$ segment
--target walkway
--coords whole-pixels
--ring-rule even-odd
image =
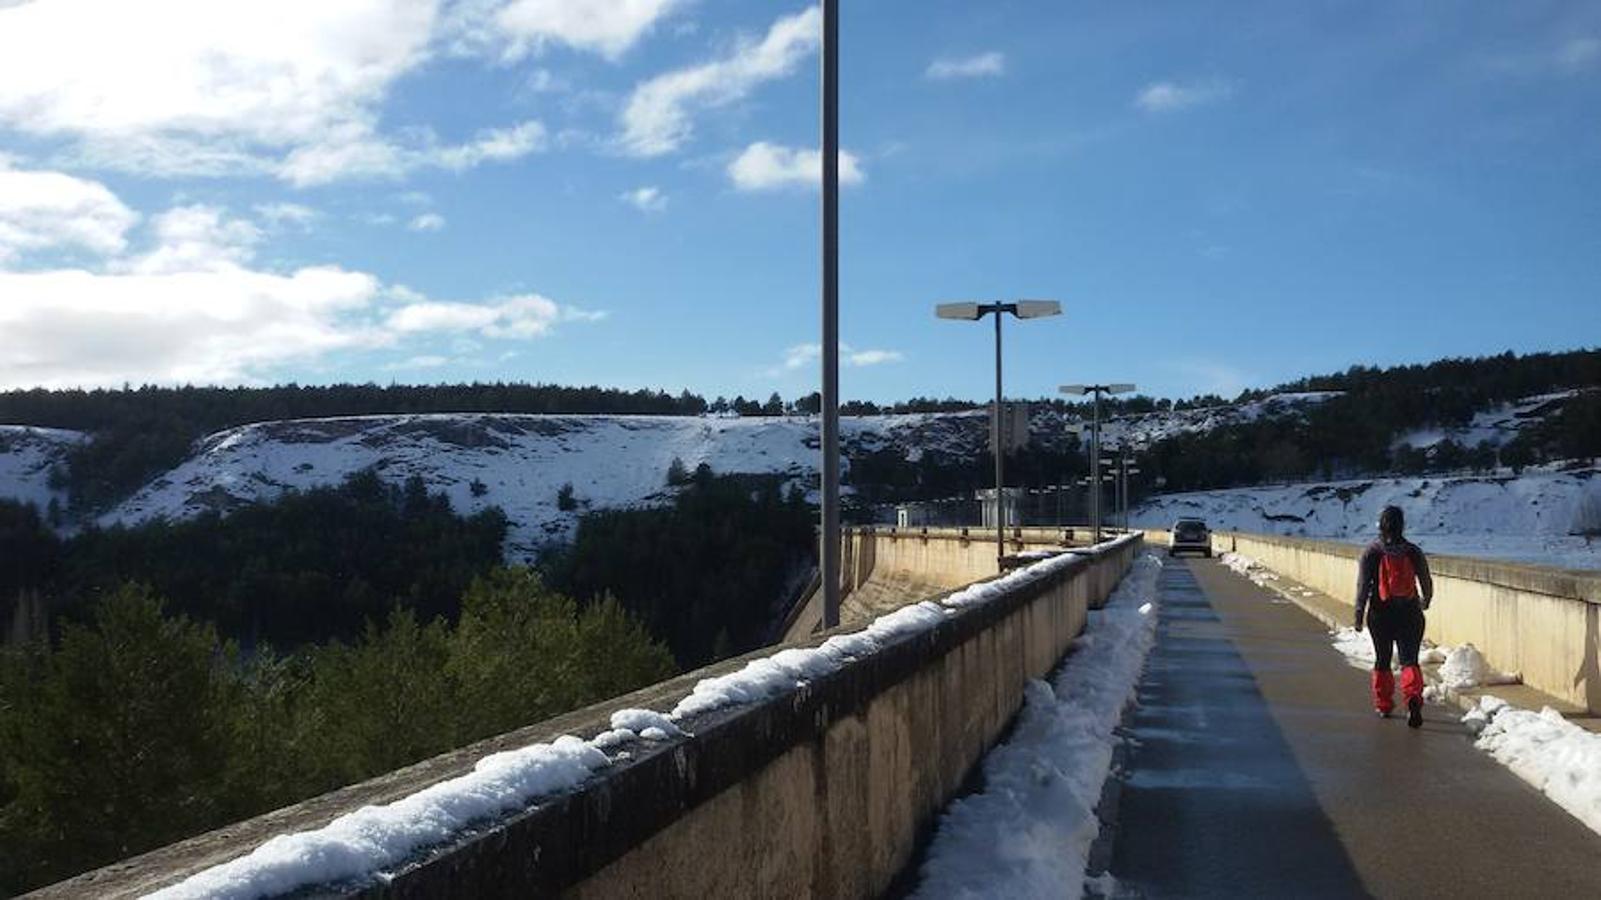
[[[1120,883],[1119,897],[1264,896],[1491,896],[1601,896],[1601,838],[1473,746],[1453,714],[1431,705],[1423,729],[1408,730],[1402,717],[1379,721],[1368,708],[1366,672],[1350,667],[1330,645],[1323,625],[1289,602],[1210,561],[1172,562],[1163,572],[1160,631],[1130,724],[1133,738],[1117,815],[1111,871]]]

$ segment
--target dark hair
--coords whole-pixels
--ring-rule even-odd
[[[1380,534],[1384,539],[1393,541],[1402,539],[1405,525],[1403,512],[1400,507],[1393,505],[1385,507],[1380,514],[1379,523]]]

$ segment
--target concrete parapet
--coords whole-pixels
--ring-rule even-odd
[[[842,532],[841,573],[841,624],[862,624],[894,608],[999,575],[994,531],[979,528],[897,527],[851,527]],[[1086,542],[1087,533],[1068,527],[1015,527],[1006,529],[1006,552],[1010,555],[1044,549],[1057,549]],[[822,621],[821,592],[816,589],[797,604],[780,631],[783,640],[798,640],[819,630]]]
[[[1129,566],[1143,543],[1135,535],[1092,551],[1049,576],[948,616],[929,630],[911,634],[837,670],[764,702],[715,712],[684,724],[690,736],[660,744],[645,743],[580,787],[430,850],[377,883],[319,888],[314,894],[398,897],[521,897],[563,894],[580,897],[865,896],[880,894],[909,862],[916,846],[1020,707],[1026,683],[1052,670],[1085,624],[1087,611]],[[362,804],[385,802],[466,771],[481,755],[570,733],[589,737],[607,729],[612,711],[632,706],[668,709],[701,678],[725,673],[780,648],[771,648],[422,763],[383,778],[188,841],[46,889],[42,896],[129,897],[179,881],[196,870],[249,852],[269,833],[316,828]],[[791,646],[815,646],[829,635],[817,635]]]
[[[1497,670],[1520,673],[1525,684],[1566,702],[1601,715],[1601,572],[1550,568],[1484,559],[1431,554],[1428,559],[1435,582],[1435,600],[1427,614],[1429,639],[1445,645],[1474,644]],[[1213,534],[1216,551],[1234,550],[1354,608],[1358,563],[1363,547],[1347,543],[1283,536],[1220,532]],[[1164,532],[1144,532],[1157,547],[1167,544]]]

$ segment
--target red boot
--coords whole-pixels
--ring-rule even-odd
[[[1422,716],[1424,679],[1420,667],[1416,665],[1409,665],[1402,668],[1401,690],[1408,709],[1408,725],[1414,729],[1422,725]]]
[[[1394,708],[1394,697],[1395,681],[1393,672],[1387,669],[1372,671],[1372,693],[1375,710],[1381,715],[1388,716]]]

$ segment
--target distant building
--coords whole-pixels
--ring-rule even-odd
[[[1006,526],[1019,526],[1023,524],[1023,518],[1021,514],[1021,505],[1023,498],[1023,492],[1021,488],[1009,487],[1004,489],[1005,516],[1003,521]],[[988,529],[996,526],[996,491],[992,488],[978,490],[976,494],[980,502],[981,524]]]

